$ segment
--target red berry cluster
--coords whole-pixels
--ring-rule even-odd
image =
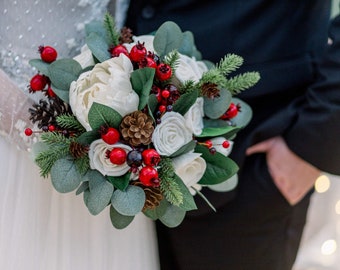
[[[139,179],[142,184],[146,186],[150,186],[157,187],[160,185],[160,181],[156,167],[160,161],[160,156],[155,149],[146,149],[142,150],[136,149],[132,150],[127,153],[124,149],[119,147],[116,147],[111,150],[108,150],[106,154],[107,156],[113,164],[120,165],[124,164],[125,162],[131,167],[131,171],[139,174]],[[107,128],[103,127],[101,130],[101,136],[102,140],[108,144],[113,145],[117,143],[120,139],[120,134],[118,130],[112,127]],[[139,168],[142,166],[141,170]]]
[[[44,91],[47,96],[52,98],[56,97],[56,95],[51,87],[51,83],[50,79],[46,76],[38,73],[31,78],[29,87],[29,91],[30,93],[40,91]],[[40,54],[41,60],[47,63],[50,63],[56,60],[57,56],[57,52],[53,47],[49,46],[40,46],[38,50]]]
[[[198,144],[202,145],[208,148],[210,153],[213,154],[217,153],[216,152],[216,148],[213,146],[213,142],[211,140],[207,140],[204,142],[198,142]],[[228,148],[230,146],[230,142],[227,140],[226,140],[221,144],[223,148]]]
[[[26,128],[24,132],[26,136],[30,136],[34,133],[48,132],[49,131],[51,132],[56,131],[56,127],[54,125],[50,125],[48,126],[44,126],[38,131],[34,131],[30,128]]]

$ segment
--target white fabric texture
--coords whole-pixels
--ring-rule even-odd
[[[154,270],[159,268],[156,236],[153,222],[142,215],[138,215],[125,230],[115,230],[111,224],[108,209],[96,216],[92,216],[84,205],[82,195],[77,196],[73,193],[59,194],[53,188],[49,179],[41,178],[37,167],[30,158],[29,152],[16,149],[30,150],[33,139],[23,135],[24,129],[30,125],[27,110],[32,102],[26,88],[30,78],[35,72],[27,65],[30,58],[38,58],[37,49],[39,45],[51,45],[56,47],[60,57],[74,56],[83,43],[83,24],[94,19],[102,20],[108,0],[24,0],[20,1],[2,0],[0,4],[0,127],[1,135],[0,144],[0,270],[69,270],[80,269],[84,270],[101,269],[137,270],[142,269]]]

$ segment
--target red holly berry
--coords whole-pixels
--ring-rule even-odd
[[[156,61],[152,58],[148,56],[146,57],[144,57],[139,63],[139,68],[141,68],[148,67],[156,69],[157,67],[157,65]]]
[[[227,120],[231,119],[237,116],[237,115],[240,110],[240,106],[238,103],[237,105],[233,103],[231,103],[228,109],[220,118],[220,119]]]
[[[171,93],[167,90],[162,90],[161,94],[164,99],[165,97],[165,99],[169,98],[170,94]]]
[[[158,187],[160,185],[160,181],[158,177],[158,173],[156,169],[154,167],[150,166],[146,166],[142,168],[139,173],[139,179],[142,184],[146,186]]]
[[[147,54],[147,50],[144,45],[144,42],[142,43],[141,44],[138,40],[138,43],[131,48],[129,56],[131,60],[138,63],[144,59]]]
[[[205,143],[206,147],[208,148],[212,148],[213,144],[211,140],[207,140]]]
[[[26,128],[25,131],[24,130],[26,136],[30,136],[34,133],[33,132],[31,128]]]
[[[159,107],[159,111],[162,113],[164,113],[166,110],[166,106],[164,105],[160,105]]]
[[[122,53],[126,55],[127,56],[129,56],[129,53],[127,49],[124,45],[119,44],[119,45],[113,47],[109,49],[109,51],[111,55],[111,57],[117,57]]]
[[[230,146],[230,142],[227,140],[223,142],[222,145],[223,148],[228,148]]]
[[[57,96],[51,87],[51,85],[49,85],[47,91],[46,90],[46,94],[48,97],[55,98]]]
[[[161,159],[159,153],[154,149],[147,149],[143,151],[142,154],[143,161],[145,165],[156,166],[157,166]]]
[[[40,46],[39,49],[40,54],[41,58],[44,62],[50,63],[56,60],[57,56],[57,52],[54,47],[48,46]]]
[[[30,81],[30,92],[41,91],[46,87],[47,81],[47,77],[43,75],[39,74],[37,74],[33,76]]]
[[[126,162],[127,154],[125,150],[121,148],[113,148],[110,153],[109,156],[110,160],[113,164],[120,165],[124,164]]]
[[[162,63],[158,65],[156,71],[156,77],[161,81],[165,81],[170,79],[172,75],[172,70],[169,64]]]
[[[102,128],[101,133],[101,137],[103,141],[110,145],[114,144],[118,142],[120,138],[120,134],[118,130],[112,127],[108,127],[110,128]]]
[[[48,130],[52,132],[56,130],[54,129],[56,129],[54,125],[49,125],[48,128]]]

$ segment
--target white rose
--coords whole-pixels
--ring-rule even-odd
[[[132,64],[128,57],[120,53],[120,57],[116,57],[95,65],[93,69],[80,75],[77,81],[71,82],[70,93],[70,104],[73,111],[78,120],[87,130],[92,130],[88,122],[88,113],[93,103],[96,102],[110,107],[116,110],[122,117],[138,109],[139,97],[132,88],[130,80],[130,75],[133,70]]]
[[[197,184],[202,177],[206,169],[206,163],[204,159],[200,157],[200,153],[190,152],[172,159],[173,167],[174,165],[175,172],[183,181],[185,185],[189,188],[190,192],[194,195],[196,192],[192,187],[199,190],[201,189],[201,185]]]
[[[161,124],[157,125],[153,133],[152,137],[152,141],[157,151],[160,155],[169,156],[174,153],[178,150],[183,146],[188,143],[192,140],[192,132],[186,127],[184,118],[181,114],[174,112],[166,112],[161,119]]]
[[[81,53],[73,58],[75,60],[80,64],[83,69],[90,66],[94,66],[95,64],[92,53],[88,47],[89,46],[85,45],[81,48]]]
[[[204,126],[203,122],[204,112],[203,103],[204,105],[204,99],[201,97],[199,97],[186,113],[184,116],[186,123],[187,126],[191,131],[194,135],[200,135]]]
[[[208,69],[206,65],[201,61],[197,61],[193,56],[192,58],[185,55],[179,54],[179,62],[175,72],[175,75],[180,82],[184,83],[189,80],[191,80],[195,82],[198,82],[201,78],[203,73],[207,71],[208,71]]]
[[[233,141],[228,140],[229,144],[229,147],[227,148],[225,148],[221,145],[227,140],[223,137],[214,137],[216,138],[212,138],[211,141],[213,145],[213,146],[216,150],[218,152],[224,155],[224,156],[228,156],[231,152],[233,147]]]
[[[144,43],[144,45],[147,50],[148,51],[156,53],[154,50],[153,42],[154,38],[154,36],[150,35],[143,35],[139,36],[134,36],[133,38],[134,42],[132,43],[124,43],[124,45],[130,53],[131,48],[139,42],[140,43]]]
[[[130,166],[128,166],[126,162],[120,165],[113,164],[107,156],[107,150],[111,151],[114,148],[120,148],[124,149],[127,153],[133,149],[129,146],[124,144],[118,143],[111,145],[106,144],[101,138],[92,142],[90,146],[89,154],[90,164],[91,169],[98,170],[101,174],[111,176],[122,176],[130,170]]]

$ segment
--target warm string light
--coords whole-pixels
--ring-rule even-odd
[[[327,191],[330,187],[330,181],[327,175],[322,175],[318,177],[315,183],[315,188],[316,192],[321,193],[323,193]]]

